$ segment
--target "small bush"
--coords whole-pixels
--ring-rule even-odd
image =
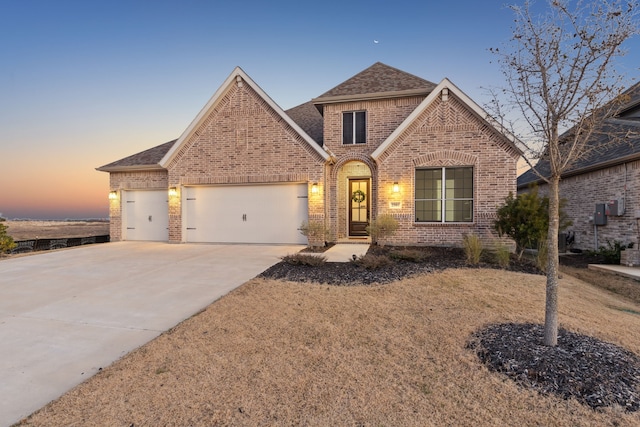
[[[381,268],[390,265],[394,262],[386,255],[380,255],[366,254],[358,257],[352,261],[357,265],[364,268],[368,270],[373,270]]]
[[[310,246],[324,246],[328,235],[328,231],[325,227],[323,223],[319,221],[303,221],[299,229],[300,233],[306,237],[307,237]]]
[[[624,245],[621,241],[614,240],[613,242],[607,240],[607,247],[600,247],[597,253],[603,257],[606,264],[619,264],[621,257],[621,251],[625,249],[628,245]]]
[[[297,253],[292,255],[286,255],[281,257],[282,261],[292,265],[320,266],[326,264],[326,257],[323,255],[316,255],[305,253]]]
[[[463,239],[463,247],[466,257],[467,263],[471,265],[478,265],[483,251],[483,247],[482,243],[480,239],[477,235],[473,234],[466,234]]]
[[[12,249],[16,247],[16,244],[11,236],[7,234],[8,226],[4,225],[5,224],[0,224],[0,254],[8,253]]]
[[[371,221],[370,225],[366,229],[367,232],[371,237],[374,242],[378,242],[394,235],[397,230],[399,226],[398,222],[392,215],[388,214],[382,214],[378,215],[377,219]],[[383,242],[380,246],[384,246]]]
[[[428,257],[424,251],[413,249],[403,249],[401,250],[393,250],[388,254],[392,259],[408,261],[418,263],[422,262]]]

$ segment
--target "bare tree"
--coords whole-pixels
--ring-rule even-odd
[[[558,270],[559,184],[561,176],[577,161],[598,148],[591,139],[602,120],[616,108],[615,97],[622,92],[622,79],[615,69],[615,59],[625,54],[621,44],[638,33],[637,15],[638,1],[602,0],[590,1],[549,0],[546,12],[540,15],[533,13],[533,4],[527,0],[522,6],[509,6],[515,16],[512,36],[502,49],[491,49],[498,57],[507,84],[502,92],[504,104],[494,102],[492,110],[504,122],[506,109],[517,112],[525,121],[528,135],[523,137],[525,158],[535,170],[534,161],[544,159],[546,170],[536,172],[548,185],[549,197],[548,260],[546,289],[544,345],[557,346],[558,316]]]

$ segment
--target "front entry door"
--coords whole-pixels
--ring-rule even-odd
[[[349,198],[348,202],[349,210],[349,236],[367,236],[366,228],[369,224],[370,197],[369,190],[369,179],[349,179]]]

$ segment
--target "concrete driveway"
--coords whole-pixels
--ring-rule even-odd
[[[145,242],[115,242],[4,260],[0,260],[0,426],[10,425],[40,408],[129,352],[154,338],[279,261],[279,256],[299,251],[303,246],[176,244]]]

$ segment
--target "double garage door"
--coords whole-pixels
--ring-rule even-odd
[[[246,186],[201,186],[187,187],[183,188],[184,220],[187,242],[257,243],[307,244],[307,240],[299,231],[300,224],[308,218],[307,184],[292,184],[266,185]]]
[[[183,240],[189,242],[293,244],[306,244],[308,239],[299,233],[300,224],[308,218],[307,184],[264,184],[266,185],[187,186],[182,189]],[[168,203],[166,191],[130,191],[126,194],[125,217],[125,240],[168,240]]]

